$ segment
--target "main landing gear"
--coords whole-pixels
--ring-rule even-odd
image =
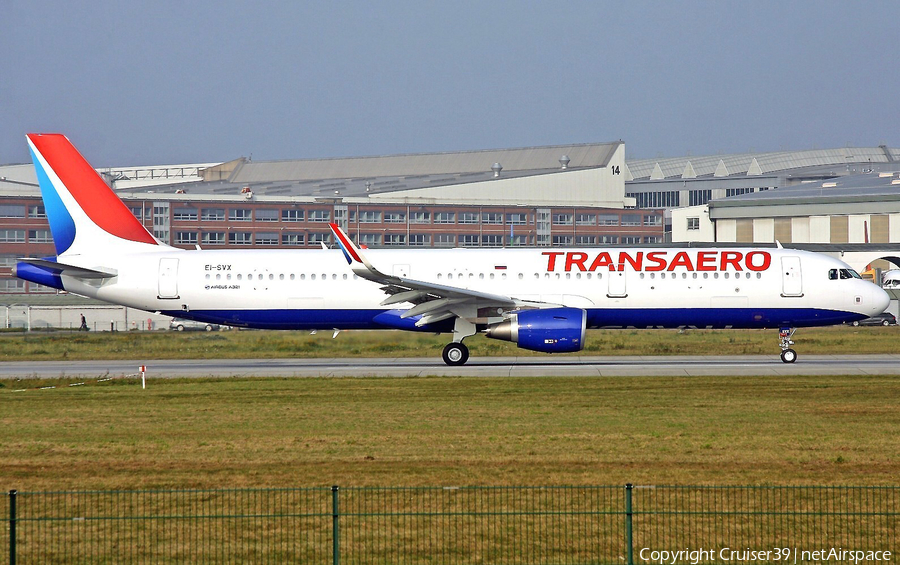
[[[796,330],[793,328],[781,328],[779,332],[780,346],[782,350],[781,355],[781,360],[785,363],[794,363],[797,358],[797,353],[790,346],[794,344],[794,342],[791,338]]]
[[[442,356],[444,362],[450,366],[459,366],[465,364],[469,357],[469,349],[462,343],[455,342],[449,344],[443,349]]]

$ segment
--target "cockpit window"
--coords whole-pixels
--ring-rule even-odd
[[[830,269],[828,272],[828,276],[829,280],[848,279],[861,279],[862,277],[855,270],[851,269]]]

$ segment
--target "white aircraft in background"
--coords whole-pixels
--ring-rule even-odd
[[[884,311],[890,301],[884,290],[864,280],[846,264],[829,256],[781,248],[688,249],[664,248],[372,250],[363,251],[335,224],[330,225],[341,250],[182,250],[168,246],[151,235],[62,134],[31,134],[27,135],[57,253],[53,258],[20,260],[14,270],[19,278],[103,301],[204,322],[265,329],[390,329],[452,333],[452,341],[442,351],[445,363],[459,366],[469,359],[463,339],[480,332],[491,338],[515,342],[520,348],[550,353],[579,351],[584,347],[585,329],[611,327],[668,328],[779,328],[783,362],[794,363],[793,328],[830,325],[862,319]]]

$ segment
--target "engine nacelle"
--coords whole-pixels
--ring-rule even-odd
[[[516,343],[518,347],[529,350],[550,353],[576,352],[583,349],[586,326],[586,311],[578,308],[554,308],[550,309],[525,310],[511,314],[509,319],[488,328],[486,332],[487,337]]]

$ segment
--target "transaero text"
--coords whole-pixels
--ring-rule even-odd
[[[655,272],[682,269],[689,271],[766,271],[771,266],[772,258],[769,252],[756,250],[748,252],[725,250],[709,250],[696,252],[638,251],[603,252],[593,253],[574,251],[555,251],[541,252],[547,259],[547,271],[552,272],[556,270],[590,272],[600,269],[611,271],[623,271],[627,267],[635,271]]]

